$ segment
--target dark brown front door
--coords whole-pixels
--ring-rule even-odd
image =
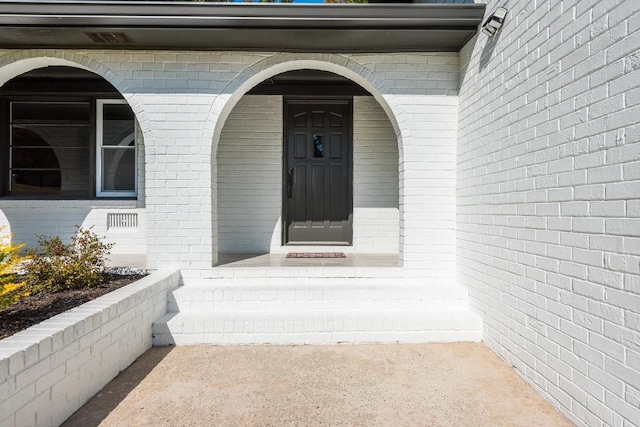
[[[285,113],[284,176],[284,194],[285,242],[291,244],[301,243],[318,244],[352,244],[352,198],[351,165],[352,146],[351,139],[352,109],[351,100],[317,101],[290,99],[285,101]]]

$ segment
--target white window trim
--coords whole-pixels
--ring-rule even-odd
[[[103,168],[104,166],[102,157],[103,149],[103,115],[104,105],[109,104],[127,104],[126,100],[114,99],[98,99],[96,102],[96,186],[96,197],[136,197],[138,190],[138,145],[136,139],[138,122],[134,119],[134,130],[133,134],[134,142],[134,191],[102,191],[103,177]]]

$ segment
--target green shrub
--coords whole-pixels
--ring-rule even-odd
[[[90,230],[79,227],[70,244],[64,244],[59,237],[48,238],[43,236],[38,236],[39,248],[27,251],[32,261],[25,265],[24,279],[29,289],[35,293],[45,291],[53,292],[72,289],[78,289],[99,285],[103,280],[104,260],[113,244],[106,244],[94,233]]]
[[[29,294],[25,286],[25,282],[17,275],[21,264],[29,258],[18,255],[20,250],[25,244],[12,245],[10,241],[11,235],[0,235],[0,310],[16,302],[21,298]],[[4,227],[0,227],[0,232],[2,231]]]

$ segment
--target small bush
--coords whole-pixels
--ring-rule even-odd
[[[25,267],[24,278],[29,289],[36,293],[44,291],[54,292],[72,289],[78,289],[95,286],[103,282],[103,276],[104,260],[113,244],[106,244],[94,233],[89,229],[78,228],[70,244],[64,244],[59,237],[48,238],[43,236],[38,237],[39,246],[37,250],[28,250],[31,261]]]
[[[1,310],[13,304],[23,297],[29,294],[24,281],[18,275],[21,264],[29,258],[18,255],[20,250],[25,244],[12,245],[10,242],[10,235],[0,235],[0,310]],[[0,227],[1,232],[5,227]]]

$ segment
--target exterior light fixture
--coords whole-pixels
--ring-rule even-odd
[[[491,37],[496,34],[501,27],[503,23],[507,13],[507,9],[503,8],[498,8],[484,23],[482,26],[482,33],[486,34],[487,36]]]

